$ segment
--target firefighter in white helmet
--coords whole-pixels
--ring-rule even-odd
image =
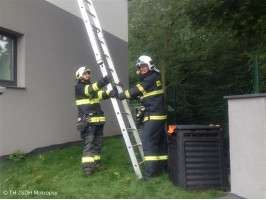
[[[90,78],[91,71],[87,66],[82,66],[77,70],[76,75],[76,79],[77,83],[75,86],[75,94],[76,104],[78,109],[78,113],[77,128],[80,132],[84,143],[82,155],[82,166],[83,170],[87,175],[91,175],[94,169],[101,166],[101,152],[103,133],[103,128],[105,121],[104,112],[101,110],[100,101],[112,97],[113,91],[108,92],[106,89],[106,91],[100,90],[100,89],[112,81],[110,76],[106,76],[103,78],[92,84]]]
[[[136,65],[140,73],[140,78],[141,82],[132,88],[121,93],[117,95],[117,98],[121,100],[126,99],[135,98],[142,95],[142,111],[141,109],[142,116],[136,116],[144,123],[142,143],[144,152],[144,157],[146,172],[141,180],[146,180],[157,175],[160,170],[167,170],[167,161],[168,157],[167,148],[167,136],[165,132],[165,122],[167,118],[166,111],[166,106],[164,97],[164,93],[161,82],[160,77],[160,72],[155,66],[151,58],[148,56],[143,55],[138,58]]]

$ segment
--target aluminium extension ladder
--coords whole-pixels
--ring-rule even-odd
[[[96,60],[101,70],[103,77],[111,73],[115,84],[116,84],[118,93],[124,92],[122,88],[119,84],[120,83],[111,58],[107,45],[105,41],[100,23],[93,5],[92,0],[77,0],[79,5],[80,10],[82,15],[89,38],[90,42],[91,43]],[[126,100],[121,100],[123,109],[124,107],[124,112],[121,112],[116,98],[110,98],[115,111],[116,116],[118,120],[127,149],[129,153],[132,164],[135,172],[139,179],[142,178],[142,172],[141,174],[140,164],[144,163],[144,155],[141,141],[130,110],[128,104]],[[134,149],[135,146],[137,146],[139,151],[142,158],[142,162],[138,162]],[[129,135],[129,132],[132,132],[134,136],[136,144],[132,145]],[[107,87],[108,91],[113,90],[112,85],[108,83]],[[127,129],[124,118],[127,118],[130,127]],[[121,116],[126,114],[126,117]],[[110,73],[107,72],[110,71]]]

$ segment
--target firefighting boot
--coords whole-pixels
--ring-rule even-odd
[[[92,169],[83,169],[84,173],[89,176],[92,175],[93,171]]]
[[[93,169],[98,168],[102,166],[101,162],[96,162],[93,167],[95,168]]]

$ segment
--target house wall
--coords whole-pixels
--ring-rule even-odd
[[[41,0],[15,0],[9,1],[5,0],[0,2],[0,27],[14,31],[19,33],[18,50],[18,87],[14,88],[6,88],[5,92],[0,96],[0,156],[10,154],[17,150],[21,150],[25,152],[29,152],[36,148],[57,144],[80,140],[79,134],[76,129],[76,121],[77,111],[74,96],[75,74],[76,70],[82,65],[89,65],[92,70],[92,81],[96,81],[101,77],[101,73],[96,63],[83,22],[80,18],[72,14],[49,2]],[[105,31],[105,37],[118,74],[126,88],[128,85],[128,46],[126,41],[110,33]],[[107,120],[104,132],[105,136],[119,135],[120,131],[110,100],[107,100],[102,103],[102,108],[105,113]],[[121,19],[127,18],[125,10],[128,4],[122,3],[120,9],[113,10],[114,16],[121,15]],[[109,3],[102,3],[101,8],[101,12],[107,9],[110,13],[110,4],[113,0],[109,0]],[[120,23],[117,17],[112,23]],[[123,21],[121,29],[127,29]]]
[[[101,27],[106,31],[111,34],[125,41],[128,41],[128,28],[127,30],[128,19],[127,0],[92,0],[94,6],[97,11],[97,15],[101,23]],[[79,6],[78,5],[77,0],[45,0],[73,14],[81,18],[81,14],[79,10]],[[115,22],[120,22],[118,23],[113,23]],[[105,8],[109,7],[109,9]]]

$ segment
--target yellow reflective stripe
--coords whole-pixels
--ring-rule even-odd
[[[150,120],[162,120],[167,119],[167,115],[163,115],[165,116],[150,116]]]
[[[145,156],[144,159],[146,161],[152,161],[163,160],[167,160],[168,158],[168,156],[166,155],[162,155],[164,156]]]
[[[97,82],[92,85],[94,91],[99,91],[99,89],[97,85]]]
[[[91,85],[86,85],[85,88],[85,95],[90,96],[91,96],[91,95],[88,90],[89,90],[89,86]]]
[[[149,92],[143,95],[143,98],[154,95],[161,94],[164,92],[162,88],[161,90],[157,90],[152,92]]]
[[[99,91],[98,94],[98,99],[101,100],[103,99],[102,95],[104,91]]]
[[[159,80],[157,81],[156,82],[156,83],[158,87],[161,86],[161,81]]]
[[[149,120],[163,120],[167,119],[167,115],[163,115],[165,116],[148,116],[144,117],[143,123],[144,122],[145,122]]]
[[[82,99],[80,100],[76,100],[76,105],[92,104],[98,103],[100,103],[99,99],[91,99],[93,100],[87,99]]]
[[[158,156],[145,156],[144,159],[144,161],[155,161],[159,160]]]
[[[101,156],[99,155],[95,155],[94,159],[96,160],[100,160],[101,158]]]
[[[162,156],[158,156],[158,159],[161,160],[167,160],[168,158],[168,156],[166,155]]]
[[[109,92],[110,91],[106,90],[106,93],[109,97]]]
[[[130,95],[128,90],[126,90],[125,93],[126,97],[129,98],[130,98]]]
[[[139,90],[144,94],[142,95],[146,94],[146,92],[144,88],[139,84],[135,85],[137,86]]]
[[[94,157],[82,157],[82,163],[93,162],[94,162],[95,158],[94,160]]]
[[[89,119],[90,124],[91,123],[98,122],[105,122],[106,120],[106,118],[104,117],[92,117],[90,118]]]

